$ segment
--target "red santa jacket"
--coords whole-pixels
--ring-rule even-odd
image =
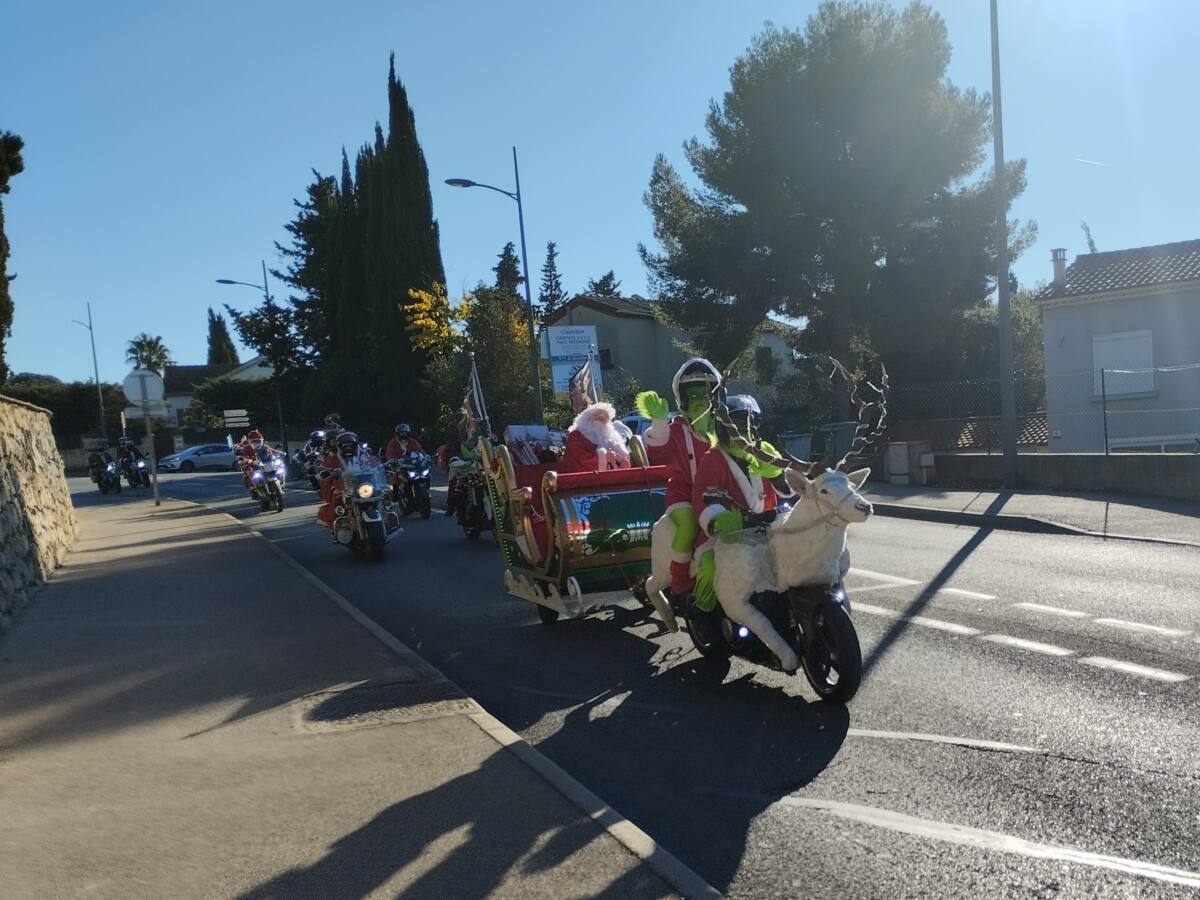
[[[410,452],[426,453],[423,447],[416,438],[410,437],[403,442],[397,437],[393,437],[388,443],[385,452],[385,459],[402,459]]]
[[[682,415],[667,422],[656,420],[645,434],[644,438],[651,464],[669,467],[667,502],[667,510],[692,503],[693,484],[700,465],[709,453],[711,446],[706,437],[697,434]]]
[[[759,476],[748,474],[731,455],[718,447],[705,456],[698,469],[693,487],[693,506],[703,533],[711,541],[715,535],[710,534],[709,528],[714,517],[725,510],[735,508],[745,513],[761,513],[775,510],[778,500],[778,494],[770,481]],[[704,494],[713,490],[723,490],[729,495],[729,501],[706,501]]]
[[[568,433],[565,447],[565,451],[559,466],[559,471],[564,473],[594,471],[598,470],[597,445],[579,431],[575,430]]]

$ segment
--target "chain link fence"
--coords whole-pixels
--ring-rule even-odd
[[[1200,363],[1143,369],[1109,369],[1034,377],[1018,375],[1015,381],[1018,445],[1023,452],[1200,452]],[[893,386],[889,407],[892,441],[929,441],[935,450],[994,453],[1001,452],[1000,382],[999,378]]]

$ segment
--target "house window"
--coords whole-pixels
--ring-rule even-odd
[[[599,356],[600,366],[602,370],[605,370],[613,368],[610,349],[599,349]]]
[[[1094,393],[1098,396],[1102,393],[1101,370],[1104,370],[1103,391],[1108,397],[1154,392],[1153,349],[1152,333],[1148,330],[1098,335],[1093,336]]]
[[[755,352],[755,381],[761,385],[769,385],[774,382],[779,368],[779,363],[768,345],[760,345]]]

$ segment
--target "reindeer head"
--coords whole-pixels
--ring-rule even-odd
[[[816,510],[848,523],[864,522],[874,512],[871,503],[858,492],[870,473],[870,468],[864,468],[848,473],[835,469],[827,469],[811,478],[795,468],[786,470],[784,477],[793,490],[807,502],[812,502]]]

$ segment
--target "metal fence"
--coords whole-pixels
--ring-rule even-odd
[[[1140,369],[1104,369],[1034,378],[1018,376],[1016,383],[1018,445],[1027,452],[1200,452],[1200,363],[1186,365]],[[889,412],[893,424],[891,440],[928,441],[939,451],[1000,452],[1000,379],[977,380],[893,386]]]

